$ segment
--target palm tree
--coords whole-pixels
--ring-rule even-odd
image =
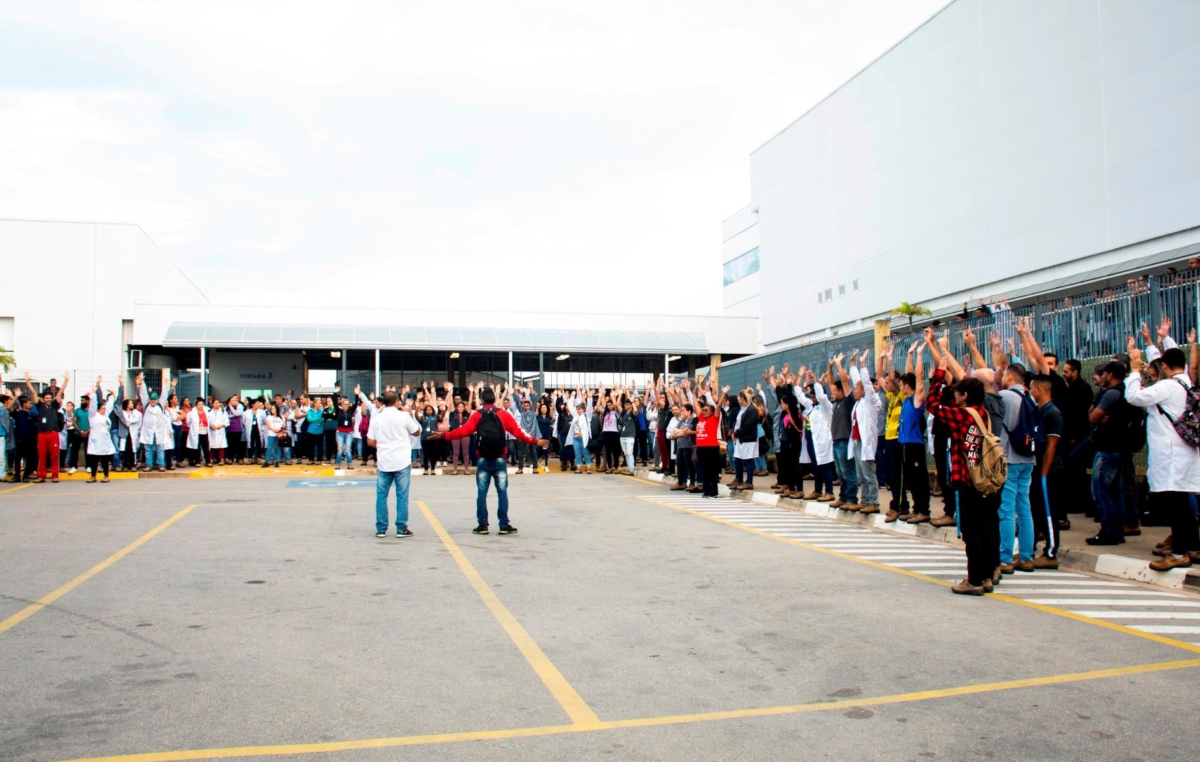
[[[914,317],[932,316],[931,311],[927,308],[919,305],[915,305],[908,302],[902,302],[900,306],[891,311],[892,316],[902,316],[907,317],[910,330],[912,329]]]
[[[0,346],[0,367],[3,367],[4,371],[7,372],[16,365],[16,359],[2,346]]]

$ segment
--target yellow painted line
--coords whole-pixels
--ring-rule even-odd
[[[117,562],[192,511],[197,505],[189,505],[136,540],[79,576],[4,620],[0,622],[0,633],[5,632],[52,603]]]
[[[896,567],[772,534],[768,532],[678,506],[653,498],[637,496],[642,500],[656,504],[788,544],[840,558],[889,572],[919,579],[948,587],[953,585],[948,581]],[[1200,654],[1200,646],[1159,635],[1138,630],[1119,624],[997,593],[985,596],[991,599],[1019,605],[1051,614]]]
[[[593,723],[364,739],[330,742],[251,746],[143,753],[74,759],[63,762],[175,762],[187,760],[326,753],[345,751],[560,735],[575,733],[675,725],[842,710],[870,706],[878,706],[1053,685],[1182,669],[1200,667],[1200,659],[1147,664],[896,694],[834,701],[610,721],[598,721]]]
[[[423,501],[418,501],[417,505],[474,589],[551,693],[564,709],[575,725],[592,726],[599,722],[597,716],[544,653],[530,635],[501,602]]]
[[[29,483],[25,483],[20,485],[2,490],[0,490],[0,495],[6,494],[20,490],[25,489],[33,485]]]

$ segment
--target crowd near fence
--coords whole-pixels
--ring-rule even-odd
[[[1129,277],[1124,282],[1013,307],[1003,304],[981,309],[968,303],[963,314],[922,319],[910,327],[906,318],[893,319],[888,340],[899,344],[894,356],[896,370],[903,372],[907,345],[922,338],[923,328],[932,326],[939,336],[948,333],[950,352],[962,362],[968,353],[962,335],[969,327],[976,336],[979,347],[987,356],[988,338],[998,332],[1006,352],[1010,338],[1016,346],[1019,360],[1020,346],[1015,329],[1018,318],[1029,317],[1035,337],[1044,351],[1052,351],[1063,361],[1074,358],[1081,362],[1083,378],[1091,383],[1091,369],[1126,349],[1129,336],[1138,337],[1138,347],[1145,347],[1139,335],[1144,324],[1153,335],[1164,317],[1171,319],[1171,336],[1183,346],[1188,329],[1200,327],[1200,270],[1190,269],[1161,275]],[[803,365],[820,375],[837,354],[875,348],[874,328],[807,343],[783,350],[735,360],[719,367],[719,384],[737,389],[762,383],[762,374],[773,365],[778,373],[786,362],[793,372]]]

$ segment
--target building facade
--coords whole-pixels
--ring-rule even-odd
[[[1200,4],[1189,0],[956,0],[750,155],[751,202],[723,225],[723,260],[726,266],[753,249],[757,272],[724,285],[728,313],[761,315],[760,351],[770,352],[868,328],[902,301],[925,305],[936,311],[1148,257],[1200,242]]]

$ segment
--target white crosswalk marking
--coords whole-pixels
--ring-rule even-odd
[[[817,516],[798,514],[786,508],[752,504],[729,498],[702,500],[693,495],[674,497],[647,495],[649,499],[662,502],[729,523],[900,570],[954,582],[966,576],[965,551],[944,544],[878,531]],[[1172,637],[1188,642],[1200,640],[1200,599],[1123,582],[1105,580],[1070,571],[1040,570],[1005,575],[996,592],[1031,603],[1070,611],[1074,614],[1121,623],[1143,632]]]

